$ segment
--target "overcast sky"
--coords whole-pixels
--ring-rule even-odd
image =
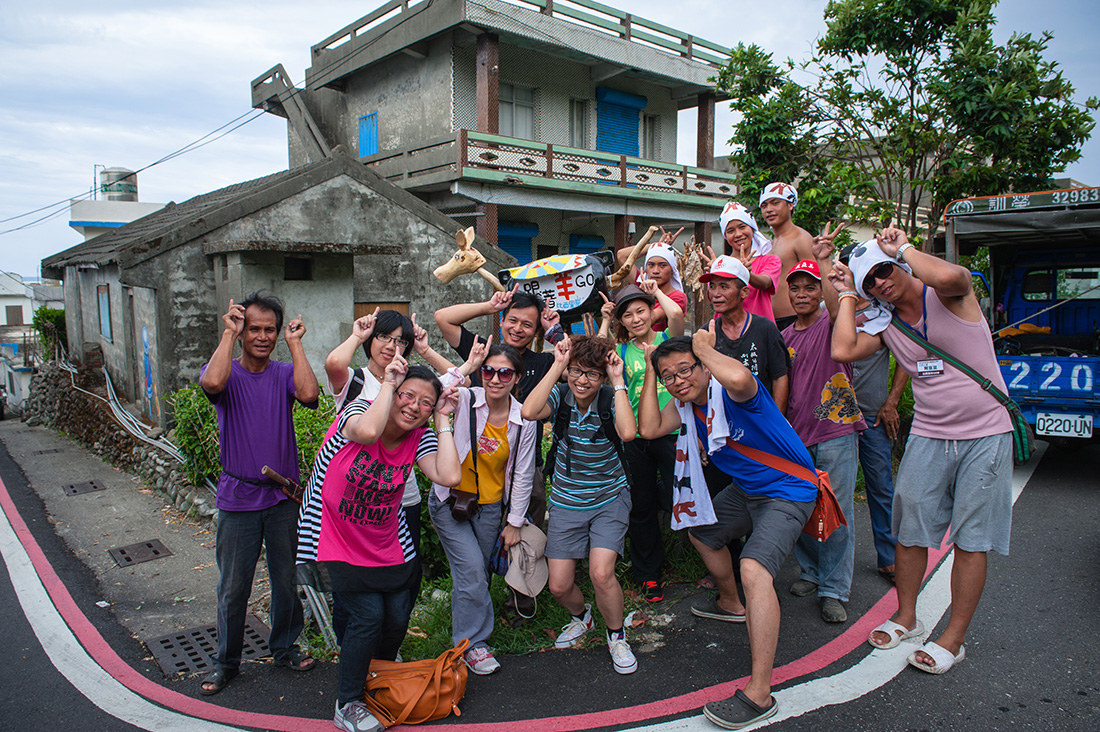
[[[302,82],[311,46],[383,2],[338,0],[239,2],[197,0],[175,3],[121,1],[103,4],[58,0],[33,3],[6,3],[0,30],[0,67],[6,70],[0,82],[0,219],[7,219],[87,192],[93,183],[93,165],[119,166],[136,170],[188,144],[250,110],[250,81],[280,61],[296,83]],[[782,4],[739,0],[606,0],[612,5],[723,45],[755,42],[779,57],[805,58],[814,39],[823,32],[823,0],[789,0]],[[153,202],[182,201],[205,192],[286,168],[286,121],[265,115],[211,144],[139,174],[140,200]],[[1058,61],[1078,90],[1077,100],[1100,94],[1094,36],[1100,25],[1100,4],[1094,0],[1003,0],[998,9],[997,41],[1005,41],[1012,31],[1055,32],[1047,57]],[[68,206],[44,223],[0,236],[0,270],[36,275],[42,258],[79,243],[81,236],[68,227]],[[1100,185],[1100,130],[1068,173],[1087,184]],[[694,164],[694,116],[681,119],[680,163]],[[720,104],[716,130],[718,152],[726,152],[732,118]],[[35,216],[0,223],[2,232],[59,209],[48,209]]]

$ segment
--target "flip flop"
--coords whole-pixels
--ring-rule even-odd
[[[214,695],[222,691],[231,679],[238,675],[239,671],[237,670],[225,668],[218,668],[213,671],[204,677],[200,683],[200,694],[208,696]],[[213,688],[208,689],[202,686],[206,684],[213,684]]]
[[[922,622],[918,619],[913,629],[907,629],[903,626],[891,620],[887,620],[873,630],[868,636],[868,643],[873,647],[879,649],[892,649],[899,645],[901,641],[920,636],[924,634],[925,630]],[[890,636],[890,641],[883,644],[876,643],[873,639],[873,635],[876,631],[884,633]]]
[[[965,645],[961,645],[958,654],[954,655],[949,651],[936,643],[929,641],[919,649],[932,658],[936,665],[932,666],[921,663],[917,660],[917,652],[910,654],[907,659],[908,663],[912,666],[927,673],[938,675],[945,674],[955,665],[965,659]]]
[[[754,723],[775,715],[778,710],[778,703],[773,696],[770,706],[763,707],[753,702],[742,690],[738,689],[733,696],[725,700],[709,702],[703,707],[703,714],[712,722],[726,729],[740,729]]]
[[[896,583],[895,576],[896,578],[896,572],[887,570],[885,567],[879,567],[877,570],[878,575],[892,584]]]
[[[316,665],[315,659],[296,650],[291,650],[279,660],[274,662],[276,666],[282,666],[296,672],[303,673],[311,671]],[[304,661],[308,661],[308,664],[302,665]]]

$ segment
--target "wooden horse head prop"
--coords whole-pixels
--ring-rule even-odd
[[[475,238],[474,228],[469,226],[466,230],[461,230],[456,234],[457,249],[452,257],[434,270],[433,275],[444,284],[448,284],[458,276],[476,272],[484,278],[498,291],[504,290],[497,277],[483,268],[487,261],[485,257],[472,246]]]

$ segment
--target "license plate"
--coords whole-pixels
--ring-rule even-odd
[[[1075,415],[1044,413],[1038,413],[1035,428],[1035,434],[1045,436],[1057,436],[1087,438],[1092,437],[1093,423],[1093,415]]]

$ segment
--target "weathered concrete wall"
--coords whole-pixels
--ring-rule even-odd
[[[74,329],[68,326],[70,349],[76,358],[81,358],[87,344],[97,344],[102,352],[103,364],[110,374],[113,384],[125,399],[132,399],[134,395],[134,373],[132,367],[129,333],[126,327],[127,307],[117,265],[106,265],[97,269],[66,270],[76,275],[73,279],[66,281],[66,292],[67,324],[70,318],[80,321],[81,340],[74,340]],[[108,287],[110,339],[101,334],[98,288],[103,285]],[[69,310],[70,292],[77,293],[82,306]]]
[[[142,326],[134,325],[139,332],[141,327],[148,327],[157,348],[150,354],[157,364],[156,374],[160,413],[165,416],[163,397],[198,379],[199,369],[214,351],[220,330],[213,330],[214,323],[221,324],[220,313],[215,306],[215,286],[211,258],[204,254],[200,246],[191,243],[171,249],[159,256],[148,259],[128,269],[123,279],[125,283],[135,287],[149,288],[155,292],[154,300],[142,307]]]
[[[160,376],[159,335],[157,327],[157,314],[156,291],[150,288],[136,287],[131,289],[133,316],[133,347],[134,371],[137,376],[137,382],[133,397],[140,411],[155,424],[164,424],[165,416],[164,391]]]
[[[348,79],[346,90],[347,113],[341,121],[337,132],[340,143],[352,154],[362,156],[358,143],[358,121],[361,116],[377,112],[379,123],[379,145],[381,151],[403,149],[430,139],[451,134],[453,130],[451,109],[452,65],[450,33],[445,33],[429,41],[427,57],[420,59],[401,53],[393,55]]]
[[[67,266],[64,271],[64,308],[66,312],[66,322],[67,340],[73,353],[79,354],[80,345],[84,342],[83,308],[78,278],[78,269],[74,266]]]
[[[558,145],[570,145],[570,102],[574,99],[586,101],[586,121],[585,148],[595,149],[597,116],[595,97],[597,86],[606,86],[647,97],[647,105],[641,114],[658,116],[660,139],[657,160],[675,164],[678,113],[677,106],[667,88],[623,75],[598,83],[592,81],[590,69],[587,65],[567,59],[501,43],[500,48],[500,83],[534,88],[536,100],[535,117],[535,140]],[[453,104],[456,128],[476,129],[476,48],[469,44],[455,48]]]

